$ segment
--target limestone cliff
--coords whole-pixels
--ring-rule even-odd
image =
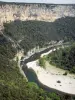
[[[23,21],[26,20],[36,20],[47,21],[52,22],[59,18],[67,16],[75,17],[75,7],[74,7],[75,5],[61,5],[47,4],[23,4],[9,3],[1,3],[0,6],[0,30],[4,22],[8,22],[13,21],[19,19]]]

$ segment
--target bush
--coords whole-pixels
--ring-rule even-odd
[[[44,58],[40,58],[39,61],[39,66],[43,67],[44,69],[45,67],[45,59]]]

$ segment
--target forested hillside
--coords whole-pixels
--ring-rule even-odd
[[[22,21],[18,20],[10,23],[4,23],[4,34],[8,35],[9,36],[14,40],[16,41],[14,42],[18,42],[20,45],[25,51],[26,52],[30,49],[38,45],[41,47],[45,46],[46,45],[52,40],[58,41],[61,40],[68,41],[75,40],[75,18],[71,17],[65,17],[67,18],[63,18],[59,19],[52,23],[53,22],[49,22],[35,21]]]
[[[13,47],[11,42],[6,39],[3,35],[0,35],[0,100],[60,100],[60,96],[56,95],[58,94],[53,93],[49,93],[39,88],[35,83],[31,83],[27,82],[25,78],[21,75],[18,67],[17,61],[14,61],[13,58],[14,58],[17,51],[16,48]]]
[[[0,100],[66,100],[67,97],[68,99],[68,96],[64,97],[56,95],[58,94],[53,93],[49,93],[39,88],[36,84],[27,82],[25,78],[20,74],[18,66],[17,61],[14,61],[13,59],[15,56],[19,48],[14,47],[10,39],[9,41],[7,38],[8,37],[13,40],[14,40],[15,44],[19,44],[21,48],[19,49],[23,48],[25,52],[25,53],[32,48],[38,45],[41,47],[42,47],[48,44],[51,40],[55,40],[57,41],[62,39],[66,39],[64,40],[67,41],[70,39],[74,40],[75,32],[75,26],[74,28],[75,22],[75,18],[66,17],[68,18],[63,18],[58,20],[53,23],[38,21],[19,21],[19,20],[9,23],[4,23],[4,26],[3,35],[0,35]]]
[[[73,44],[71,45],[73,46],[63,48],[62,50],[62,48],[53,52],[47,56],[47,61],[48,59],[49,63],[54,65],[58,67],[63,69],[68,70],[72,73],[75,73],[75,43]]]
[[[21,74],[19,68],[18,57],[16,57],[15,56],[18,52],[19,51],[24,50],[25,55],[29,49],[30,50],[35,47],[42,47],[50,45],[51,41],[55,41],[57,42],[61,40],[64,40],[64,42],[68,41],[72,41],[72,43],[75,39],[75,5],[71,4],[72,5],[50,4],[43,4],[37,3],[33,4],[27,3],[12,3],[0,2],[0,100],[75,100],[75,96],[74,98],[71,96],[67,94],[60,93],[60,94],[56,92],[55,93],[46,91],[37,86],[37,84],[30,82],[27,81],[25,77]],[[75,73],[75,46],[73,46],[70,48],[62,49],[54,52],[50,55],[47,58],[47,59],[50,63],[60,67],[60,68],[67,69],[71,72]],[[45,68],[45,63],[43,58],[40,58],[39,61],[39,65]],[[60,60],[61,58],[61,62],[57,62],[55,61]],[[53,61],[54,59],[54,62],[50,62],[52,58]],[[51,59],[50,57],[51,55]]]

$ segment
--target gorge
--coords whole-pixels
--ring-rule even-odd
[[[61,45],[66,43],[73,44],[75,41],[75,5],[73,4],[43,4],[37,3],[39,4],[33,3],[34,4],[28,3],[12,3],[0,2],[0,99],[3,100],[28,100],[75,100],[75,88],[73,88],[73,91],[69,91],[67,95],[66,93],[62,94],[61,92],[59,93],[54,90],[53,92],[50,92],[43,90],[45,88],[40,87],[33,81],[28,82],[24,74],[26,63],[30,62],[28,63],[31,65],[30,61],[34,61],[35,62],[34,60],[39,59],[40,55],[44,53],[49,51],[52,47],[51,46],[55,47],[57,44]],[[34,67],[33,65],[29,67],[33,67],[35,70],[35,65]],[[64,91],[62,90],[62,92],[66,92]],[[40,70],[43,71],[44,69]],[[39,75],[44,75],[42,74],[41,74]],[[69,88],[66,90],[67,91]]]

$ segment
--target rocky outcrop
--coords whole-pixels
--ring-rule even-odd
[[[8,22],[13,21],[18,19],[23,21],[26,20],[36,20],[47,21],[52,22],[59,18],[67,16],[75,17],[75,7],[74,7],[75,5],[61,5],[47,4],[17,4],[13,3],[9,4],[10,3],[3,3],[5,4],[0,4],[0,28],[1,28],[4,22]]]

